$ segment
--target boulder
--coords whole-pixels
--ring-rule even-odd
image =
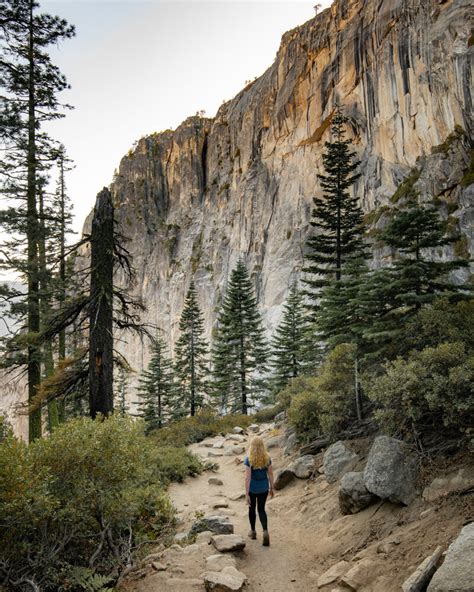
[[[258,433],[260,430],[260,426],[257,424],[252,424],[247,427],[247,431],[253,433]]]
[[[285,468],[280,470],[276,472],[275,478],[274,485],[275,490],[280,490],[287,486],[295,477],[295,474],[293,470],[289,468]]]
[[[320,576],[318,578],[317,583],[318,587],[322,587],[337,581],[349,570],[351,565],[348,561],[342,560],[330,568]]]
[[[240,434],[228,434],[226,437],[227,440],[235,441],[241,443],[245,442],[246,441],[246,437]]]
[[[166,563],[160,562],[155,561],[151,563],[152,568],[156,571],[160,572],[161,571],[166,571],[167,567]]]
[[[281,446],[282,441],[282,437],[280,436],[275,436],[270,438],[265,442],[267,449],[270,449],[275,448]]]
[[[243,537],[239,535],[231,534],[219,534],[221,535],[216,535],[211,538],[211,542],[219,552],[226,552],[239,551],[245,548],[246,543]]]
[[[220,479],[216,477],[210,477],[208,480],[208,484],[211,485],[221,486],[223,485],[223,481]]]
[[[224,567],[222,571],[212,571],[204,573],[204,578],[205,590],[208,592],[238,592],[242,591],[247,581],[247,576],[232,566]]]
[[[212,448],[217,449],[222,449],[224,446],[224,440],[222,440],[214,442]]]
[[[191,535],[206,531],[210,531],[215,534],[231,534],[234,532],[234,528],[227,516],[209,515],[199,519],[194,522],[191,527],[190,532]]]
[[[230,447],[225,447],[224,450],[224,456],[229,456],[242,454],[245,452],[245,448],[242,446],[232,446]]]
[[[222,457],[223,455],[223,453],[217,450],[209,450],[207,456],[210,457],[214,458],[215,457]]]
[[[242,434],[244,433],[244,429],[240,427],[237,426],[233,428],[232,433],[235,434]]]
[[[402,592],[420,592],[426,589],[426,586],[432,577],[440,560],[443,550],[441,546],[438,546],[433,554],[427,557],[417,568],[402,585]]]
[[[285,455],[289,455],[296,451],[298,448],[298,442],[296,434],[292,433],[290,433],[287,438],[285,443],[284,452]]]
[[[297,478],[302,479],[306,479],[310,477],[313,472],[314,468],[314,457],[310,455],[305,455],[296,459],[288,468],[292,470]]]
[[[227,500],[223,499],[220,499],[213,502],[212,507],[215,509],[224,508],[228,508],[229,505]]]
[[[215,554],[207,557],[206,562],[206,570],[209,571],[219,572],[226,567],[236,567],[236,561],[233,556],[220,554]]]
[[[349,449],[342,441],[338,441],[329,447],[324,454],[323,460],[324,474],[329,484],[334,482],[345,473],[349,471],[354,465],[358,458],[356,454]]]
[[[364,473],[364,483],[368,491],[383,499],[387,499],[395,503],[400,503],[407,505],[413,500],[416,494],[417,464],[415,457],[411,455],[407,447],[402,441],[386,436],[379,436],[375,440],[370,450]]]
[[[429,486],[424,489],[422,496],[425,501],[432,502],[440,498],[453,494],[462,494],[470,491],[474,491],[474,466],[470,466],[461,468],[442,477],[435,478]]]
[[[238,501],[244,499],[245,499],[245,492],[241,492],[229,496],[229,499],[232,501]]]
[[[173,541],[177,543],[185,542],[186,541],[188,537],[188,533],[178,533],[173,537]]]
[[[339,504],[342,514],[346,515],[350,514],[354,514],[364,509],[374,502],[378,498],[366,489],[364,482],[364,473],[362,472],[349,472],[342,476],[338,492]]]
[[[473,568],[474,552],[474,522],[471,522],[462,529],[460,534],[448,548],[444,562],[434,575],[427,589],[427,592],[474,592],[474,586]]]
[[[211,531],[207,531],[207,530],[197,534],[196,539],[196,543],[204,543],[209,544],[214,533]]]

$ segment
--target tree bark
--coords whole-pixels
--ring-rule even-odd
[[[97,196],[92,224],[91,239],[91,282],[90,286],[91,300],[89,338],[89,393],[90,415],[93,419],[99,414],[106,416],[113,412],[113,268],[114,246],[114,210],[110,191],[104,188]]]

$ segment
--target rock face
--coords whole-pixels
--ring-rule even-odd
[[[469,79],[469,0],[454,0],[442,3],[436,0],[335,0],[332,7],[284,35],[274,64],[257,80],[247,85],[234,99],[222,105],[215,118],[190,117],[174,131],[168,130],[145,137],[122,160],[111,186],[118,222],[130,240],[128,244],[138,273],[133,291],[149,307],[144,319],[160,325],[172,346],[178,336],[178,321],[190,280],[194,278],[209,337],[230,271],[242,255],[254,282],[266,325],[269,331],[279,319],[291,282],[301,274],[313,198],[320,190],[317,174],[322,172],[322,155],[335,105],[339,103],[350,120],[347,132],[361,161],[361,176],[354,190],[374,226],[383,223],[383,211],[393,206],[390,196],[415,165],[420,169],[416,186],[423,200],[439,196],[441,213],[447,217],[447,203],[459,206],[451,215],[453,223],[464,235],[462,246],[473,252],[473,237],[467,230],[472,220],[472,189],[461,184],[470,159],[462,135],[431,156],[431,149],[445,141],[456,125],[468,130],[472,101]],[[129,335],[123,349],[133,368],[139,371],[149,362],[148,345]],[[376,251],[376,265],[390,253]],[[442,256],[452,257],[453,245],[446,246]]]
[[[364,472],[349,472],[342,476],[338,492],[339,504],[342,513],[346,515],[356,513],[366,508],[377,499],[375,495],[368,491],[364,483]]]
[[[427,589],[427,592],[472,592],[474,589],[473,566],[474,550],[474,522],[464,527],[458,537],[449,547],[443,564],[434,575]]]
[[[395,503],[401,503],[407,505],[412,501],[416,494],[415,486],[417,475],[417,461],[409,452],[405,444],[399,440],[385,436],[379,436],[375,440],[370,450],[364,474],[364,483],[368,491],[383,499],[387,499]]]
[[[329,484],[334,482],[354,465],[358,458],[356,454],[346,447],[342,441],[338,441],[329,447],[324,454],[323,464],[325,477]]]

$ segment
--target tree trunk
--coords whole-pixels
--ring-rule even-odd
[[[34,400],[41,380],[41,360],[40,349],[31,338],[40,332],[39,289],[38,258],[38,218],[36,198],[37,171],[36,152],[36,115],[34,43],[33,26],[33,2],[31,1],[30,8],[28,62],[29,74],[28,120],[27,177],[27,259],[28,263],[27,328],[30,336],[27,355],[28,399],[30,403]],[[41,407],[31,412],[29,416],[29,442],[41,437],[42,428],[41,423]]]
[[[110,191],[104,188],[97,196],[92,224],[91,239],[91,281],[90,285],[91,299],[89,338],[89,392],[90,414],[93,419],[99,413],[106,416],[113,412],[113,269],[114,247],[114,210]]]

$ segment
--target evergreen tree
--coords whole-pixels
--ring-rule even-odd
[[[151,352],[151,358],[149,363],[147,369],[143,371],[140,379],[138,393],[141,400],[138,405],[139,411],[139,415],[144,418],[148,431],[163,427],[173,415],[174,407],[175,403],[174,398],[176,392],[172,364],[171,360],[168,355],[166,346],[162,338],[158,336],[152,341]]]
[[[117,396],[113,398],[118,402],[115,406],[116,412],[122,416],[128,415],[129,409],[127,402],[128,382],[128,369],[123,366],[124,365],[119,365],[117,372],[117,377],[115,381],[116,386],[116,390]]]
[[[188,291],[179,324],[181,334],[175,345],[175,371],[177,383],[177,392],[175,400],[175,414],[179,416],[189,415],[194,416],[198,410],[203,407],[205,394],[207,390],[208,364],[207,358],[208,346],[204,336],[204,320],[198,304],[196,290],[193,280]]]
[[[284,307],[282,320],[276,330],[272,342],[272,356],[271,365],[274,370],[272,380],[273,389],[277,392],[284,388],[290,379],[302,375],[308,363],[308,338],[309,324],[305,312],[301,293],[294,282]]]
[[[308,287],[308,294],[312,302],[312,308],[317,311],[317,302],[321,288],[329,284],[332,278],[339,282],[343,274],[346,264],[352,258],[364,254],[363,235],[363,213],[358,203],[357,197],[351,197],[349,189],[361,175],[355,171],[359,165],[359,161],[354,160],[354,153],[350,149],[350,140],[345,140],[343,126],[348,119],[337,112],[332,122],[332,133],[335,141],[325,143],[326,151],[323,155],[325,174],[318,174],[324,197],[315,197],[311,225],[316,231],[308,240],[307,244],[309,252],[307,256],[308,264],[304,270],[308,275],[304,280]]]
[[[41,328],[40,307],[40,274],[39,251],[40,232],[38,193],[40,182],[39,176],[51,159],[51,141],[41,129],[43,122],[61,117],[57,94],[67,88],[66,80],[57,67],[53,65],[47,52],[48,47],[74,35],[74,28],[63,19],[45,14],[36,14],[37,3],[33,0],[1,0],[0,39],[1,46],[0,81],[3,91],[0,113],[0,126],[3,152],[4,156],[0,163],[0,171],[2,175],[2,190],[7,199],[19,202],[3,211],[0,220],[5,231],[15,237],[3,243],[1,267],[23,274],[27,288],[26,296],[11,294],[7,297],[21,297],[25,302],[20,316],[25,320],[21,338],[10,344],[10,350],[23,350],[26,355],[20,354],[17,360],[27,365],[28,399],[31,403],[36,396],[41,379],[41,350],[37,338]],[[33,440],[41,435],[41,410],[37,409],[29,414],[29,439]]]
[[[212,352],[213,364],[213,390],[219,406],[224,413],[230,410],[247,414],[254,401],[260,397],[265,386],[263,376],[267,369],[268,352],[262,322],[253,288],[246,268],[241,258],[231,274],[224,301],[218,317],[216,333]]]

